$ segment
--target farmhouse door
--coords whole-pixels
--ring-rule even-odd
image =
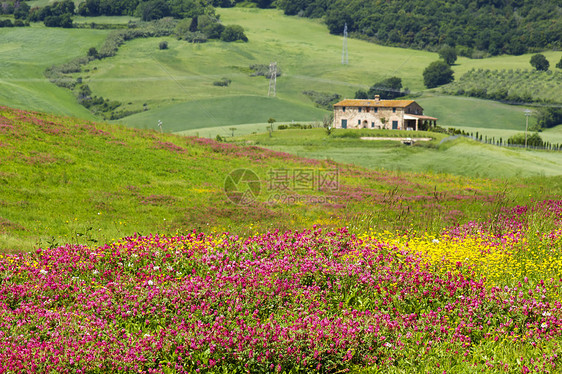
[[[342,129],[347,129],[347,119],[342,119],[341,121],[341,125]]]
[[[392,121],[392,129],[394,130],[398,129],[398,121]]]

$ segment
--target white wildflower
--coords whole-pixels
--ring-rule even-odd
[[[159,266],[155,266],[153,269],[156,271],[157,271],[161,268]]]
[[[95,275],[99,274],[99,271],[98,270],[94,270],[93,273]]]
[[[42,269],[41,268],[40,272],[42,275],[46,275],[48,272],[46,270]]]
[[[439,244],[439,240],[438,239],[434,239],[431,241],[435,244]]]
[[[542,316],[549,317],[547,316],[551,316],[551,313],[547,311],[546,311],[542,313]]]
[[[388,342],[386,342],[385,344],[384,342],[384,346],[388,348],[391,348],[392,346],[392,344]]]
[[[155,283],[151,280],[150,280],[146,283],[151,286]]]
[[[541,324],[541,328],[544,329],[546,329],[548,327],[548,323],[545,322]]]

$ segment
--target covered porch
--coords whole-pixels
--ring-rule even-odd
[[[424,130],[428,130],[433,127],[437,127],[437,118],[423,115],[404,114],[404,124],[406,129],[414,129],[415,131]]]

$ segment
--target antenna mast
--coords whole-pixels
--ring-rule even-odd
[[[270,80],[269,85],[268,96],[272,96],[275,97],[276,95],[276,86],[277,68],[277,64],[276,62],[272,62],[269,66],[269,70]]]
[[[342,59],[342,64],[348,64],[348,51],[347,42],[348,34],[347,27],[347,23],[345,23],[343,38],[343,42]]]

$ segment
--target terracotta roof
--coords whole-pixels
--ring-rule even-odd
[[[382,100],[376,101],[373,99],[345,99],[333,105],[335,106],[358,107],[406,107],[415,102],[416,101],[410,100]]]

